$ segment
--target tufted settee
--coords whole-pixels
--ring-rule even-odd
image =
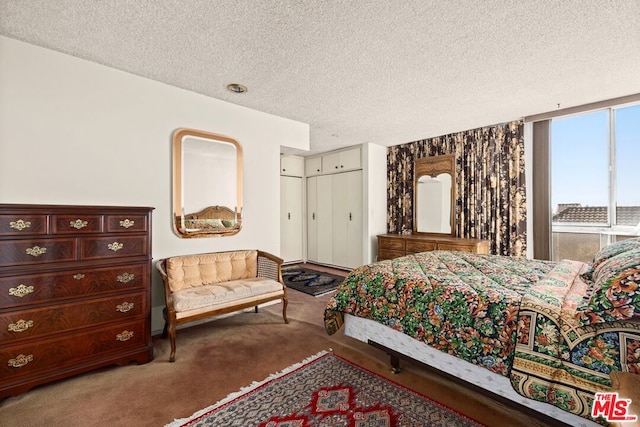
[[[286,314],[287,302],[286,287],[283,283],[281,272],[282,259],[263,251],[255,250],[239,250],[222,252],[177,256],[159,260],[156,264],[164,282],[166,310],[163,337],[169,336],[171,345],[170,363],[175,361],[176,341],[176,326],[197,320],[242,310],[253,306],[258,312],[258,305],[278,299],[283,301],[283,320],[288,323]]]

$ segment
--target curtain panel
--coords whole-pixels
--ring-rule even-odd
[[[389,147],[387,151],[388,210],[387,217],[389,234],[413,229],[413,169],[415,159],[428,156],[455,154],[456,162],[456,199],[455,204],[456,226],[456,236],[490,240],[493,254],[526,256],[526,207],[524,149],[524,128],[522,120],[460,132]]]

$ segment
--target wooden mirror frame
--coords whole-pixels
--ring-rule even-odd
[[[173,216],[172,220],[174,231],[181,238],[217,237],[234,235],[240,231],[242,223],[242,209],[243,205],[242,192],[242,148],[238,141],[230,137],[213,133],[187,128],[180,128],[173,133]],[[220,201],[215,199],[215,195],[211,194],[211,203],[202,207],[196,212],[185,212],[183,186],[188,185],[194,185],[198,183],[184,183],[185,164],[183,143],[188,137],[209,141],[213,144],[219,143],[224,144],[230,144],[235,148],[236,156],[235,166],[236,194],[235,206],[224,206]],[[225,183],[225,177],[220,176],[218,182]],[[192,227],[187,226],[190,221]]]
[[[455,156],[453,153],[448,155],[442,155],[425,157],[416,159],[414,163],[413,198],[413,234],[426,234],[431,235],[435,234],[450,235],[455,237],[456,232],[455,215],[456,185],[456,179]],[[417,203],[418,195],[418,180],[423,176],[436,177],[441,174],[451,174],[450,213],[451,233],[424,232],[418,231],[418,207]]]

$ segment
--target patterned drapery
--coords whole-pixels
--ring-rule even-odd
[[[456,163],[456,189],[457,195],[455,203],[456,235],[460,237],[485,239],[491,241],[491,252],[495,254],[521,256],[526,256],[526,207],[523,121],[515,121],[489,127],[485,127],[389,147],[387,151],[388,213],[388,232],[395,233],[413,229],[413,167],[416,158],[455,153]]]

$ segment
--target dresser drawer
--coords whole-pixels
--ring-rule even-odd
[[[425,241],[407,241],[407,254],[415,253],[431,251],[436,250],[437,246],[435,242]]]
[[[438,243],[438,250],[455,251],[461,251],[474,253],[475,251],[475,245],[464,245],[445,243]]]
[[[81,248],[81,253],[82,259],[88,260],[93,259],[100,259],[116,257],[144,256],[148,254],[148,242],[146,234],[138,236],[125,236],[97,237],[93,238],[89,237],[82,239]]]
[[[146,313],[146,301],[144,293],[126,294],[99,299],[58,305],[28,310],[8,312],[0,315],[0,342],[5,344],[24,339],[48,335],[119,320],[127,320],[141,316]]]
[[[379,249],[378,252],[378,261],[379,261],[396,258],[401,257],[406,255],[404,251],[396,251],[385,249]]]
[[[76,246],[76,239],[72,238],[61,238],[59,239],[21,240],[12,240],[0,241],[0,266],[18,265],[39,264],[54,262],[74,261],[77,259]]]
[[[143,215],[107,215],[106,220],[106,232],[112,233],[115,232],[144,232],[148,230],[147,217]]]
[[[0,236],[29,235],[43,235],[47,233],[47,215],[17,215],[5,214],[0,216]]]
[[[96,233],[102,231],[102,215],[54,215],[52,218],[52,232],[55,234],[67,234],[71,233],[75,234],[82,233]]]
[[[74,368],[78,364],[87,362],[100,357],[125,351],[134,348],[139,348],[147,344],[146,320],[142,319],[137,321],[123,323],[100,328],[96,328],[71,335],[67,334],[20,345],[5,347],[0,350],[0,377],[5,381],[10,382],[22,376],[43,373],[50,371],[60,371],[66,368]]]
[[[383,237],[378,237],[378,247],[382,249],[386,249],[400,251],[405,251],[405,240],[398,238],[399,239]]]
[[[31,275],[25,275],[0,278],[0,308],[21,306],[69,298],[83,297],[146,288],[149,271],[148,262],[114,267],[91,267],[83,268],[79,266],[70,271]]]

